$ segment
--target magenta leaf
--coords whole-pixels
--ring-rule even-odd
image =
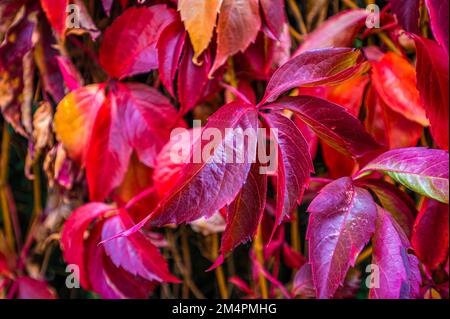
[[[373,271],[374,276],[369,296],[373,299],[403,299],[418,298],[421,281],[421,275],[417,258],[409,253],[410,244],[408,239],[391,215],[378,206],[378,216],[376,222],[376,229],[373,241],[373,252],[372,263],[378,267]]]
[[[85,233],[95,220],[102,218],[107,213],[113,210],[111,206],[101,203],[89,203],[75,210],[64,225],[61,236],[61,244],[65,261],[70,264],[77,264],[80,268],[80,280],[82,285],[85,289],[89,289],[90,287],[85,261],[85,256],[86,252],[84,242],[84,237]]]
[[[134,75],[147,72],[158,67],[158,57],[156,48],[156,44],[161,33],[165,27],[175,21],[175,12],[164,5],[156,5],[151,7],[131,8],[125,11],[122,15],[115,19],[112,25],[105,31],[103,40],[100,49],[100,64],[111,77],[118,79],[122,79]]]
[[[117,268],[122,268],[132,275],[139,276],[149,281],[168,282],[178,282],[178,280],[170,274],[167,263],[158,250],[147,236],[140,232],[136,233],[128,237],[117,238],[104,244],[106,253]],[[102,239],[106,239],[135,225],[125,210],[121,210],[118,216],[110,218],[103,224],[102,235]]]
[[[342,107],[336,104],[311,96],[301,96],[297,97],[287,97],[265,107],[276,110],[288,109],[298,114],[301,120],[307,124],[318,136],[331,146],[342,153],[356,157],[360,157],[370,152],[377,151],[380,147],[366,131],[360,121],[349,113]]]
[[[387,174],[396,181],[416,192],[427,197],[435,199],[444,203],[448,203],[449,197],[449,156],[448,152],[440,150],[421,148],[408,148],[392,150],[381,155],[375,159],[366,166],[358,173],[357,177],[361,177],[366,175],[373,171],[378,171]]]
[[[282,35],[283,29],[285,25],[286,21],[285,5],[283,0],[260,0],[260,3],[263,14],[265,25],[267,28],[268,34],[274,39],[279,39]]]
[[[309,253],[314,283],[317,291],[317,298],[332,298],[339,286],[343,284],[345,277],[350,266],[354,265],[356,259],[375,231],[375,224],[377,213],[377,208],[370,194],[367,190],[354,186],[350,178],[342,178],[325,186],[310,205],[307,211],[311,213],[307,236],[309,243]]]
[[[278,158],[276,196],[277,200],[274,230],[290,215],[302,198],[305,190],[309,183],[310,175],[314,170],[309,151],[309,146],[302,134],[293,121],[280,114],[274,113],[269,114],[264,114],[264,119],[270,128],[279,130],[275,138],[278,149]]]
[[[431,26],[434,36],[438,42],[445,50],[448,57],[449,51],[449,0],[425,0],[430,16]]]
[[[413,200],[406,194],[393,185],[380,179],[367,179],[357,183],[357,185],[366,187],[373,192],[380,202],[384,209],[392,215],[395,220],[402,228],[408,238],[410,238],[414,223],[415,217],[418,213]]]
[[[419,35],[419,26],[420,10],[419,12],[420,4],[420,0],[388,0],[391,4],[392,10],[396,15],[399,22],[404,28],[406,31],[415,33]]]
[[[260,105],[274,101],[282,94],[294,88],[302,86],[312,86],[335,85],[362,73],[368,70],[368,66],[360,52],[354,49],[344,48],[332,48],[328,49],[313,50],[305,52],[293,58],[281,67],[274,73],[267,86],[265,95]]]
[[[435,270],[439,265],[444,263],[447,260],[449,252],[449,206],[433,200],[426,200],[423,204],[419,214],[414,225],[414,229],[411,242],[415,252],[421,262],[425,264],[430,270]]]

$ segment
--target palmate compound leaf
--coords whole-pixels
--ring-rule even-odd
[[[156,5],[151,7],[131,8],[127,10],[113,22],[111,26],[106,29],[100,49],[99,56],[100,64],[110,77],[117,79],[122,79],[134,75],[147,72],[158,67],[158,58],[156,46],[159,37],[164,28],[176,20],[176,11],[169,9],[164,5]]]
[[[135,226],[109,239],[131,235],[148,223],[154,226],[161,226],[169,224],[180,224],[194,221],[202,217],[210,217],[220,209],[230,204],[234,200],[246,181],[251,167],[251,160],[256,157],[257,138],[245,138],[242,144],[237,142],[235,130],[257,132],[258,124],[257,111],[255,107],[241,102],[233,102],[224,106],[209,118],[207,125],[202,130],[202,137],[197,139],[190,150],[190,159],[183,165],[178,180],[170,192],[163,198],[159,204],[148,216]],[[174,147],[174,152],[179,152],[189,144],[190,133],[186,130],[186,134],[182,134],[179,145]]]
[[[448,204],[449,198],[449,156],[448,152],[441,150],[416,147],[418,148],[408,148],[392,150],[381,155],[369,163],[357,174],[356,178],[360,178],[374,171],[381,172],[388,175],[399,183],[417,193],[444,203]]]
[[[413,299],[419,297],[419,289],[421,281],[418,259],[408,251],[411,246],[408,239],[401,228],[387,211],[377,205],[377,214],[375,234],[373,238],[373,253],[372,262],[376,267],[373,272],[369,297],[373,299]]]
[[[353,184],[351,178],[345,177],[333,182],[324,187],[308,208],[310,215],[307,237],[309,241],[309,253],[314,283],[316,288],[318,298],[331,298],[344,280],[350,266],[354,265],[356,259],[375,231],[375,223],[377,216],[377,210],[376,205],[368,191]]]
[[[322,49],[307,51],[293,58],[282,66],[274,73],[267,86],[264,98],[259,105],[261,105],[275,101],[281,95],[289,90],[303,86],[305,87],[320,86],[331,86],[360,75],[364,73],[368,70],[369,66],[365,61],[360,51],[348,48]]]
[[[166,98],[152,88],[142,84],[132,83],[114,83],[109,87],[108,96],[105,95],[106,84],[95,85],[84,87],[72,92],[63,99],[59,105],[55,118],[55,129],[58,139],[64,144],[70,155],[86,168],[87,177],[91,200],[103,201],[115,187],[119,186],[125,175],[132,151],[136,152],[140,161],[152,168],[155,164],[155,159],[159,151],[169,139],[170,129],[175,126],[176,111]]]

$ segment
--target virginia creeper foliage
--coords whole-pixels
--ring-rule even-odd
[[[376,1],[379,10],[365,10],[366,1],[202,0],[101,0],[0,0],[0,99],[2,139],[0,163],[0,299],[105,298],[349,298],[400,299],[449,298],[449,272],[449,97],[448,0],[400,0]]]

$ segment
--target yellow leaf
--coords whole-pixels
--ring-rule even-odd
[[[195,52],[193,60],[197,65],[197,59],[204,51],[208,46],[211,40],[219,11],[223,0],[180,0],[178,7],[183,21],[188,32]]]

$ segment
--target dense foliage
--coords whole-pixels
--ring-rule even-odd
[[[2,137],[0,164],[0,297],[9,298],[369,298],[448,298],[449,224],[449,101],[448,0],[398,0],[376,1],[214,0],[0,0],[0,97]],[[238,142],[232,132],[263,132],[257,139],[245,138]],[[181,143],[186,149],[175,162],[172,154]],[[223,160],[230,148],[241,160]]]

